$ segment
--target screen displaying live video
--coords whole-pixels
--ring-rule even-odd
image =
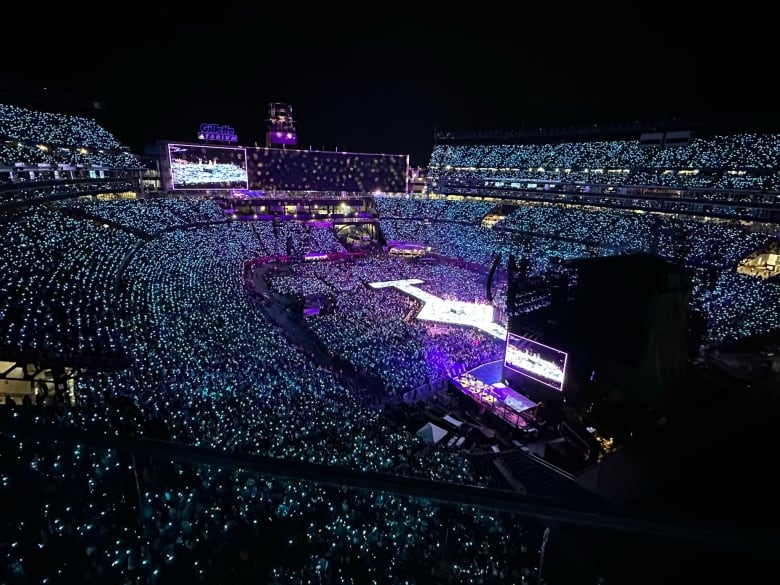
[[[507,337],[505,360],[506,367],[526,377],[541,383],[557,391],[562,392],[567,358],[567,353],[515,334],[509,333]]]
[[[246,150],[241,148],[180,144],[168,144],[168,151],[170,164],[172,189],[176,190],[197,189],[248,189],[248,180],[246,160]]]

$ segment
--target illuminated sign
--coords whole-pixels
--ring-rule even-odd
[[[202,123],[198,133],[198,139],[205,141],[216,142],[237,143],[238,141],[234,128],[224,125]]]
[[[567,359],[567,353],[561,351],[527,338],[509,333],[507,337],[505,360],[506,367],[520,374],[554,389],[560,392],[563,388],[564,377]]]

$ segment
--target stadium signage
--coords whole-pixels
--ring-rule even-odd
[[[215,142],[238,143],[234,128],[224,125],[203,123],[200,126],[197,139],[210,142]]]

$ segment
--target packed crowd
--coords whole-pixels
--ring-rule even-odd
[[[133,236],[85,221],[79,229],[68,215],[43,208],[23,218],[12,242],[27,254],[52,276],[43,281],[75,293],[65,261],[95,270],[87,281],[95,283],[64,317],[83,327],[102,316],[99,304],[110,291],[119,302],[118,319],[102,322],[104,333],[121,331],[121,343],[131,362],[130,369],[79,377],[76,406],[38,404],[10,408],[14,416],[30,417],[42,423],[106,433],[156,436],[161,426],[167,439],[186,444],[462,483],[481,483],[466,459],[451,450],[429,444],[384,420],[380,413],[362,405],[361,397],[292,343],[249,304],[242,279],[244,261],[257,251],[259,235],[267,237],[265,252],[286,250],[289,234],[303,234],[293,223],[275,228],[269,224],[229,222],[205,225],[198,229],[164,231],[169,217],[149,215],[143,229],[159,236],[141,246]],[[190,575],[192,582],[213,580],[228,555],[239,555],[251,542],[258,547],[271,522],[292,540],[275,564],[249,567],[260,577],[269,570],[275,583],[297,583],[317,574],[324,581],[360,582],[381,564],[387,582],[430,581],[426,557],[448,541],[460,581],[501,582],[517,564],[508,538],[521,543],[524,523],[467,509],[448,511],[446,525],[435,520],[442,511],[428,502],[405,501],[385,495],[333,490],[324,486],[259,480],[237,472],[200,468],[163,474],[156,463],[138,469],[141,521],[132,516],[136,502],[124,487],[133,485],[127,460],[117,453],[76,449],[68,453],[23,442],[8,453],[33,457],[25,473],[46,488],[30,506],[42,510],[44,525],[9,524],[6,564],[22,583],[32,578],[57,583],[77,569],[105,582],[128,582],[160,572]],[[48,236],[32,249],[29,234],[45,229],[88,241],[94,262],[79,255],[84,249]],[[15,343],[32,347],[35,340],[49,340],[45,310],[40,319],[25,324]],[[129,216],[124,206],[107,205],[113,222]],[[23,298],[22,314],[36,316],[35,306],[21,292]],[[112,236],[126,243],[107,255]],[[203,550],[215,551],[198,564],[191,561]],[[56,260],[50,254],[60,248],[73,253]],[[5,477],[8,490],[19,475],[9,471]],[[370,278],[386,275],[387,267],[376,266]],[[60,559],[53,549],[71,551],[70,559]],[[78,494],[85,507],[71,505],[72,494]],[[452,335],[452,350],[465,352]],[[481,563],[488,549],[494,560]],[[33,283],[27,296],[42,290]],[[321,235],[308,240],[318,247]],[[377,531],[383,525],[395,527],[390,531]],[[41,564],[40,555],[54,555]],[[255,558],[267,558],[254,548]],[[72,351],[92,350],[78,345]]]
[[[4,583],[214,583],[365,583],[374,578],[387,583],[501,583],[519,580],[521,572],[531,573],[535,558],[527,552],[538,546],[539,528],[533,521],[461,506],[434,505],[430,501],[328,486],[322,483],[276,479],[236,470],[128,457],[123,451],[92,449],[81,445],[27,440],[2,443],[2,492],[13,504],[1,527]],[[49,406],[7,406],[0,411],[5,426],[14,419],[33,419],[36,425],[78,426],[121,436],[128,433],[158,437],[156,425],[145,423],[135,406],[84,396],[76,408],[57,403]],[[395,459],[426,459],[426,452],[407,452],[402,445]],[[377,449],[375,445],[359,443],[354,449]]]
[[[0,166],[36,166],[40,164],[60,164],[118,168],[138,168],[142,166],[137,157],[129,152],[108,130],[92,119],[73,115],[44,112],[0,103]]]
[[[400,258],[383,256],[368,258],[354,262],[293,267],[293,272],[300,282],[316,277],[324,286],[325,292],[335,297],[336,310],[328,314],[311,318],[309,326],[333,353],[350,362],[357,370],[381,378],[386,395],[398,397],[419,386],[449,377],[454,368],[471,368],[482,363],[501,359],[504,343],[480,331],[418,321],[413,318],[421,303],[392,288],[373,290],[365,284],[393,279],[423,279],[427,291],[445,299],[479,301],[485,298],[485,274],[447,264],[423,265]],[[496,299],[503,298],[497,287]]]
[[[555,258],[568,259],[647,251],[691,268],[693,283],[691,305],[708,317],[707,342],[715,344],[766,333],[780,328],[780,315],[771,309],[780,301],[780,285],[775,279],[766,280],[735,272],[740,259],[772,240],[773,235],[753,231],[737,223],[654,216],[613,209],[586,210],[582,208],[531,204],[518,207],[492,229],[473,224],[459,225],[440,209],[443,204],[455,208],[462,204],[458,201],[422,199],[412,202],[402,198],[383,197],[376,200],[382,229],[388,239],[407,240],[421,243],[444,255],[459,257],[488,267],[494,253],[500,252],[505,260],[512,254],[530,259],[530,273],[540,273],[554,268]],[[439,219],[435,222],[426,222],[425,205],[430,205]]]
[[[36,205],[7,215],[0,246],[6,253],[0,255],[0,269],[3,275],[0,281],[0,345],[18,350],[38,350],[59,354],[115,355],[124,353],[119,325],[114,311],[116,296],[115,284],[123,259],[139,242],[137,238],[125,232],[78,219],[45,206]]]
[[[75,405],[55,392],[0,409],[3,427],[22,423],[42,429],[73,429],[105,437],[141,437],[211,449],[459,484],[487,486],[487,480],[463,454],[442,444],[431,444],[391,422],[367,402],[339,367],[326,366],[288,332],[267,319],[247,291],[246,262],[252,259],[344,251],[332,231],[294,221],[227,221],[214,201],[181,198],[150,201],[76,200],[4,210],[0,265],[0,345],[8,350],[64,356],[122,355],[129,365],[119,369],[88,368],[75,378]],[[0,442],[0,493],[12,504],[0,529],[3,582],[57,584],[77,581],[125,584],[241,582],[297,583],[517,583],[532,578],[544,527],[530,518],[313,482],[264,477],[228,466],[198,465],[57,441],[22,440],[5,434]],[[269,276],[269,290],[282,295],[327,294],[335,299],[336,311],[306,320],[306,330],[356,372],[380,381],[388,399],[461,368],[500,358],[503,344],[479,332],[414,320],[420,304],[393,289],[370,289],[368,282],[419,277],[428,293],[470,301],[484,298],[486,272],[496,253],[531,257],[531,272],[548,270],[552,256],[571,258],[647,249],[690,265],[695,283],[691,304],[708,315],[708,339],[713,342],[746,337],[778,328],[778,283],[735,273],[733,264],[764,237],[727,224],[682,220],[662,225],[648,217],[523,205],[490,230],[479,222],[494,206],[486,202],[377,198],[381,227],[387,238],[427,244],[439,258],[426,264],[379,254],[337,262],[293,262],[286,273]],[[0,164],[31,162],[80,162],[133,166],[113,137],[91,121],[0,106]],[[432,167],[442,169],[455,157],[474,167],[514,159],[528,168],[564,161],[575,167],[607,154],[620,163],[646,153],[628,145],[604,143],[597,151],[494,146],[496,153],[433,150]],[[736,143],[705,155],[707,144],[690,147],[686,160],[727,167],[736,157],[764,169],[774,144],[760,136],[753,147]],[[495,280],[495,305],[506,303],[506,282]],[[64,145],[55,159],[32,143]],[[654,164],[672,164],[664,153]]]
[[[103,179],[78,178],[74,180],[66,180],[56,179],[52,181],[22,180],[17,176],[12,180],[3,181],[3,173],[0,171],[0,208],[16,206],[20,204],[49,201],[54,201],[60,199],[70,199],[78,195],[95,195],[109,193],[132,192],[132,184],[128,181],[121,178]]]
[[[371,154],[340,151],[326,151],[271,148],[247,149],[247,159],[250,176],[258,183],[274,186],[274,191],[299,193],[309,191],[316,193],[330,192],[345,193],[400,192],[406,188],[408,160],[406,155],[396,154]]]
[[[780,191],[777,154],[780,147],[780,134],[743,133],[692,139],[690,144],[670,147],[641,145],[640,140],[587,141],[538,144],[502,144],[478,145],[438,144],[434,146],[427,172],[429,180],[435,183],[458,182],[465,184],[501,177],[508,180],[627,185],[657,185],[676,188],[699,187]]]
[[[193,198],[170,197],[162,199],[98,201],[90,199],[79,199],[66,202],[67,207],[81,210],[97,218],[115,222],[123,226],[151,235],[164,230],[198,223],[224,220],[222,211],[210,201]]]
[[[81,290],[72,281],[92,283],[87,294],[61,300],[66,321],[91,328],[85,340],[104,339],[119,343],[131,358],[131,370],[83,377],[78,380],[78,406],[39,407],[34,416],[48,423],[106,432],[122,430],[153,437],[151,421],[161,421],[167,438],[187,444],[433,478],[444,481],[480,483],[467,462],[445,449],[428,445],[385,422],[333,373],[320,367],[256,312],[247,300],[242,279],[243,262],[264,242],[263,254],[286,252],[290,240],[301,243],[305,229],[299,224],[220,222],[186,230],[171,230],[170,215],[150,213],[133,226],[158,237],[143,244],[123,231],[78,221],[58,210],[35,207],[13,219],[6,243],[26,255],[26,262],[9,266],[16,281],[46,273],[48,286],[74,292]],[[48,489],[39,497],[46,524],[32,533],[16,525],[6,561],[13,570],[28,577],[44,569],[26,552],[51,550],[55,543],[83,546],[80,568],[109,582],[125,582],[151,571],[186,571],[207,580],[230,555],[260,558],[247,543],[258,542],[269,525],[259,517],[289,527],[278,532],[290,535],[296,522],[306,524],[307,555],[286,551],[275,566],[248,569],[270,571],[278,583],[297,582],[302,574],[314,576],[369,570],[371,562],[392,550],[400,580],[446,537],[431,526],[437,508],[391,498],[292,482],[260,481],[237,472],[189,468],[162,473],[154,463],[140,471],[142,521],[131,520],[132,494],[116,497],[120,486],[131,485],[127,462],[117,453],[78,449],[68,456],[23,444],[19,448],[34,459],[29,471]],[[310,328],[357,368],[364,368],[383,380],[387,394],[399,393],[460,363],[470,365],[499,356],[501,348],[479,334],[461,335],[450,329],[403,320],[414,313],[415,303],[393,290],[370,291],[364,283],[395,278],[423,278],[432,293],[470,299],[484,296],[484,278],[448,264],[417,263],[383,256],[351,264],[322,262],[294,264],[290,278],[299,283],[316,279],[337,299],[338,312],[311,320]],[[500,583],[514,561],[496,554],[494,536],[529,526],[464,511],[463,515],[447,513],[451,526],[469,526],[477,519],[483,526],[484,541],[461,539],[459,549],[458,579]],[[43,310],[41,320],[5,330],[15,334],[14,344],[30,345],[50,339]],[[24,304],[3,314],[10,324],[18,313],[34,317],[37,291],[47,292],[34,284],[6,294]],[[217,217],[203,201],[172,200],[161,207],[184,218]],[[102,218],[118,223],[138,217],[130,202],[101,208]],[[97,322],[107,295],[119,290],[119,321]],[[736,290],[727,307],[752,298],[738,283],[757,282],[731,274],[722,283]],[[55,494],[84,493],[88,506],[80,510]],[[399,528],[391,538],[374,530],[378,516]],[[482,550],[491,550],[496,568],[485,574]],[[93,274],[64,271],[65,262],[92,268]],[[90,350],[71,337],[57,336],[57,344],[72,340],[72,351]],[[398,538],[409,544],[407,557],[397,559]],[[730,326],[759,326],[730,314]],[[192,562],[202,550],[216,551],[209,561]],[[310,251],[321,251],[319,236],[309,237]],[[118,413],[106,397],[131,405]],[[446,231],[454,241],[461,232],[455,223]],[[64,469],[79,469],[84,475],[62,475]],[[10,486],[16,475],[8,472],[5,483]],[[722,299],[725,291],[717,288],[711,294]]]

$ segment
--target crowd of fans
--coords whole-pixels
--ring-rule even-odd
[[[35,409],[34,417],[49,423],[110,433],[133,422],[133,433],[151,437],[150,421],[160,421],[169,439],[192,445],[396,473],[460,483],[479,482],[465,459],[390,426],[333,372],[317,364],[255,309],[246,296],[243,268],[247,258],[288,254],[291,241],[299,254],[339,248],[331,233],[320,228],[308,230],[300,223],[210,221],[220,215],[215,204],[198,200],[171,199],[154,202],[94,202],[85,207],[96,217],[156,236],[148,242],[120,229],[68,215],[67,210],[34,206],[10,218],[3,245],[23,261],[6,264],[5,296],[3,345],[78,353],[124,350],[131,360],[130,370],[81,376],[77,382],[78,406]],[[302,571],[313,575],[353,566],[395,548],[396,541],[378,536],[367,513],[392,515],[397,506],[406,510],[399,537],[410,540],[409,558],[399,566],[399,578],[444,538],[421,521],[436,513],[430,507],[347,491],[340,514],[328,487],[270,481],[261,484],[229,520],[211,504],[215,497],[244,503],[250,479],[245,474],[196,468],[171,474],[178,481],[144,479],[140,486],[143,521],[127,523],[132,497],[116,501],[115,492],[90,487],[108,481],[115,490],[127,480],[128,468],[118,453],[77,450],[68,461],[54,449],[49,460],[38,447],[31,470],[42,482],[55,482],[54,471],[73,467],[88,472],[70,488],[87,491],[92,507],[76,513],[50,491],[43,495],[48,524],[36,546],[47,550],[49,539],[69,538],[85,545],[84,569],[122,580],[144,573],[144,554],[155,570],[188,567],[196,576],[218,570],[214,564],[192,565],[195,552],[204,548],[223,551],[238,527],[259,539],[266,524],[254,525],[254,518],[306,519],[310,542],[330,543],[331,555],[319,549],[268,568],[279,582],[289,582]],[[473,301],[484,298],[484,275],[446,262],[424,263],[382,255],[358,261],[297,263],[286,276],[270,278],[270,289],[283,294],[327,293],[336,299],[336,312],[311,319],[308,328],[353,367],[381,379],[387,396],[397,396],[426,381],[444,376],[456,365],[471,366],[501,357],[501,344],[479,333],[414,321],[417,303],[393,289],[371,290],[366,283],[396,278],[422,278],[430,293]],[[774,317],[767,297],[778,285],[723,269],[715,286],[696,295],[711,317],[711,335],[745,335],[766,328]],[[464,233],[472,246],[485,248],[486,240],[474,240],[474,234],[491,230],[459,221],[479,216],[468,204],[453,210],[451,222],[447,208],[462,204],[434,202],[437,220],[419,231],[447,236],[448,248],[433,240],[434,249],[465,250]],[[116,547],[96,553],[83,535],[121,531]],[[404,200],[380,200],[380,214],[404,216]],[[106,397],[126,399],[137,415],[116,414]],[[473,579],[479,571],[476,551],[473,564],[459,568]],[[8,561],[27,576],[33,572],[29,560],[18,564]],[[491,550],[502,572],[512,563]],[[182,228],[192,219],[198,229],[173,229],[177,217]],[[409,213],[421,213],[424,202],[409,203]],[[540,213],[534,225],[542,226],[553,217]],[[285,493],[269,517],[266,507]],[[595,234],[605,232],[605,223],[594,222]],[[146,475],[160,476],[156,465],[149,465]],[[458,522],[465,526],[473,521],[468,513]],[[701,237],[702,245],[722,240]],[[513,530],[502,523],[499,531]]]
[[[58,285],[74,296],[50,301],[73,308],[62,317],[97,340],[119,331],[131,368],[81,376],[77,381],[78,405],[40,403],[7,409],[5,414],[82,430],[156,437],[161,425],[166,439],[191,445],[414,476],[455,483],[481,483],[465,458],[451,450],[431,444],[387,422],[334,373],[316,364],[252,306],[244,289],[243,266],[264,241],[262,255],[287,252],[292,234],[300,247],[304,230],[300,223],[208,223],[197,229],[170,230],[169,214],[151,214],[132,228],[159,235],[150,241],[87,220],[77,221],[63,211],[35,208],[17,218],[20,233],[7,241],[26,252],[33,232],[49,230],[16,271],[40,266],[50,287]],[[44,486],[41,494],[26,495],[26,504],[43,512],[42,525],[8,524],[6,562],[21,583],[30,578],[58,582],[84,574],[105,582],[130,582],[162,572],[210,582],[239,556],[268,559],[259,547],[271,525],[287,538],[276,563],[244,563],[250,575],[271,571],[275,583],[307,582],[302,575],[329,581],[361,582],[381,568],[388,582],[428,582],[432,568],[425,560],[445,543],[456,566],[445,569],[462,581],[500,582],[521,569],[515,557],[530,523],[465,508],[445,511],[431,503],[292,482],[263,481],[238,472],[200,468],[172,471],[156,463],[137,467],[139,498],[125,489],[135,481],[124,455],[81,448],[63,454],[60,446],[23,443],[10,449],[8,456],[25,460],[25,476]],[[49,340],[45,310],[37,321],[34,301],[23,297],[21,312],[32,319],[13,340],[24,347],[40,347]],[[441,368],[450,357],[478,359],[475,350],[451,333],[451,348],[442,348]],[[187,217],[202,218],[204,202],[171,200],[161,206]],[[91,331],[107,293],[116,294],[118,321],[105,320],[100,330]],[[112,203],[95,214],[114,225],[139,215]],[[83,292],[71,282],[65,263],[94,268]],[[365,278],[382,279],[393,266],[378,264],[365,267]],[[17,469],[5,476],[6,489],[17,489]],[[57,343],[73,342],[72,352],[92,351],[67,337],[56,338]],[[324,229],[307,239],[319,253]],[[60,248],[72,253],[55,262],[50,254]],[[37,286],[26,286],[27,296],[48,293]],[[54,237],[66,233],[75,239],[68,245]],[[95,263],[79,255],[87,244]],[[71,555],[61,559],[52,549],[67,550]],[[422,348],[423,327],[413,338]],[[472,281],[467,294],[475,294],[479,285]],[[55,266],[34,264],[40,256]],[[372,298],[366,311],[383,302]],[[404,302],[398,292],[393,307]],[[402,383],[388,376],[388,386]],[[415,383],[407,375],[405,389]],[[17,313],[8,311],[9,324]]]
[[[486,362],[500,359],[503,354],[503,342],[479,331],[415,320],[413,316],[421,309],[420,302],[391,288],[376,290],[367,288],[364,284],[392,279],[423,279],[427,291],[445,299],[479,301],[485,302],[485,274],[446,264],[420,264],[401,258],[382,256],[337,265],[321,264],[293,268],[297,282],[311,281],[313,277],[324,285],[325,291],[335,297],[336,311],[311,320],[310,327],[332,352],[347,360],[358,370],[381,378],[387,395],[398,397],[423,384],[449,377],[454,368],[471,368]]]
[[[38,350],[59,354],[115,355],[124,353],[114,309],[116,297],[115,282],[124,257],[139,242],[137,238],[123,231],[81,220],[45,206],[35,205],[6,217],[2,238],[2,249],[6,252],[0,256],[0,269],[3,275],[0,285],[0,345],[19,350]]]
[[[444,184],[478,184],[486,179],[502,178],[519,181],[548,181],[572,183],[627,185],[654,185],[678,188],[750,189],[780,191],[777,154],[780,147],[780,134],[742,133],[691,139],[690,144],[670,147],[642,144],[640,140],[580,141],[540,144],[494,144],[486,145],[438,144],[434,146],[427,171],[430,182]]]
[[[36,111],[0,103],[0,209],[32,203],[74,198],[79,195],[133,194],[137,189],[142,163],[109,132],[93,119],[77,116]]]
[[[225,220],[222,211],[210,201],[188,198],[178,198],[172,197],[164,199],[126,200],[100,201],[89,199],[80,199],[66,203],[68,208],[80,210],[97,218],[117,223],[123,226],[152,236],[164,230],[195,224]]]
[[[0,167],[35,167],[39,165],[76,165],[93,167],[128,168],[138,168],[142,166],[137,157],[129,152],[110,132],[93,119],[71,115],[38,111],[0,103]]]
[[[345,251],[331,230],[297,221],[236,221],[227,219],[214,201],[192,198],[111,201],[77,197],[4,209],[0,264],[0,348],[60,357],[123,356],[126,368],[87,368],[75,377],[75,404],[42,387],[34,400],[5,402],[2,425],[79,431],[106,438],[141,437],[214,450],[432,480],[448,485],[488,486],[487,480],[458,449],[428,442],[391,422],[361,394],[367,388],[350,383],[345,368],[381,386],[370,389],[392,400],[421,385],[502,356],[503,344],[481,332],[415,320],[420,304],[394,288],[371,289],[370,282],[418,277],[427,291],[444,298],[483,302],[488,269],[496,255],[529,257],[531,274],[543,272],[558,260],[646,250],[690,266],[695,284],[690,304],[708,317],[707,341],[714,343],[765,333],[780,327],[778,283],[737,273],[734,265],[768,238],[738,224],[528,204],[512,210],[493,229],[480,224],[495,202],[377,198],[380,225],[386,239],[425,244],[438,261],[425,263],[379,253],[336,261],[307,262],[306,255]],[[0,442],[0,491],[12,505],[0,527],[0,558],[7,583],[243,583],[519,583],[534,577],[544,527],[531,518],[313,482],[265,477],[229,466],[199,465],[54,440],[22,439],[5,434]],[[659,169],[684,163],[726,168],[744,160],[760,171],[773,168],[777,137],[724,137],[724,147],[702,140],[673,153],[652,153],[632,144],[602,143],[556,146],[435,147],[430,165],[442,177],[454,161],[467,168],[586,168],[608,159],[623,167]],[[0,106],[0,164],[62,162],[133,167],[114,138],[91,120]],[[340,361],[324,361],[260,310],[276,296],[328,295],[336,310],[306,319],[301,327]],[[247,281],[248,260],[294,257],[286,272],[268,272],[269,297],[257,301]],[[506,282],[496,278],[493,304],[506,304]],[[62,145],[50,159],[34,144]]]
[[[459,257],[480,265],[489,266],[494,254],[499,252],[505,260],[512,254],[530,259],[530,273],[541,273],[554,268],[556,260],[650,251],[666,259],[690,267],[694,286],[690,304],[708,317],[707,343],[717,344],[775,331],[780,325],[780,316],[773,309],[780,300],[780,287],[776,280],[765,280],[735,272],[739,260],[772,240],[775,236],[761,232],[755,232],[737,222],[710,221],[691,218],[662,217],[615,209],[592,209],[572,206],[527,204],[514,209],[491,229],[481,227],[476,223],[460,224],[441,208],[454,208],[453,216],[462,217],[464,202],[447,200],[408,200],[404,198],[382,197],[377,202],[382,230],[388,239],[419,242],[446,256]],[[429,205],[436,221],[427,222]],[[476,206],[494,205],[481,202],[466,204]]]
[[[13,207],[22,204],[73,198],[79,195],[100,195],[108,193],[127,193],[132,192],[133,186],[131,182],[120,177],[108,179],[82,178],[47,181],[29,180],[21,180],[5,181],[7,185],[3,185],[3,172],[0,173],[0,209]]]
[[[408,160],[406,155],[380,155],[339,151],[335,152],[271,148],[246,149],[250,184],[274,185],[274,191],[287,192],[340,192],[344,193],[399,192],[406,188]]]

